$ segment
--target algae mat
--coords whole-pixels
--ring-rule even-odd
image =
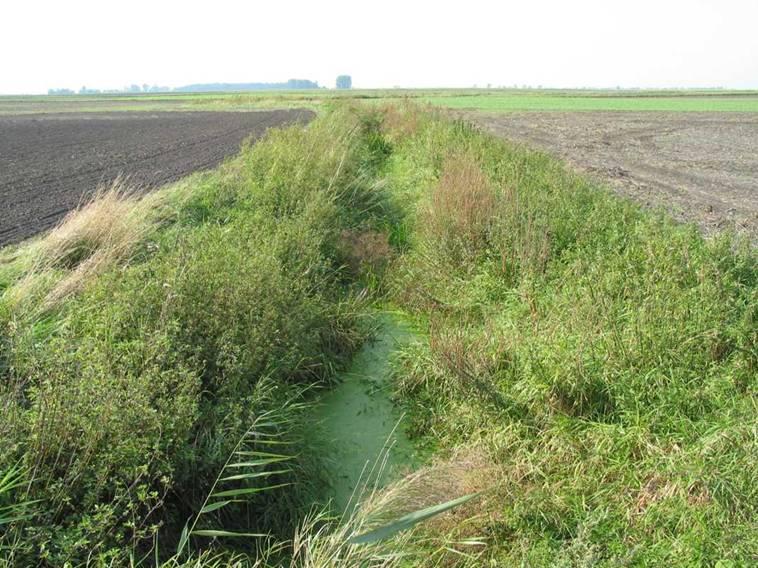
[[[405,433],[403,413],[393,404],[391,397],[391,365],[393,358],[400,349],[415,341],[417,336],[409,324],[396,314],[383,313],[378,316],[379,325],[376,333],[355,356],[349,368],[339,376],[339,384],[323,396],[316,410],[319,426],[317,435],[331,454],[326,461],[327,477],[331,483],[330,497],[337,510],[343,511],[350,505],[357,487],[367,483],[381,485],[420,462],[418,452]],[[377,473],[383,460],[387,460],[381,472]]]

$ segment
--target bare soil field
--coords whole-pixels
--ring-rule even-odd
[[[101,184],[107,184],[121,175],[141,189],[153,188],[178,179],[194,171],[214,167],[226,157],[239,151],[241,143],[248,138],[257,139],[270,127],[296,121],[306,121],[314,116],[312,112],[300,110],[281,110],[266,112],[203,112],[52,114],[21,116],[0,116],[0,246],[22,240],[53,226],[70,210],[75,207]]]
[[[537,112],[498,114],[467,112],[464,116],[499,136],[545,150],[560,156],[581,171],[592,174],[610,183],[616,191],[652,208],[662,207],[679,220],[696,222],[707,235],[731,227],[748,234],[753,242],[758,242],[758,113],[712,113],[606,112]]]

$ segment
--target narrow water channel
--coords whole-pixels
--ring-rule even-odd
[[[379,326],[376,333],[355,356],[349,368],[338,377],[339,383],[323,395],[315,411],[321,445],[330,454],[325,461],[332,487],[329,496],[337,512],[342,512],[349,504],[357,486],[364,483],[375,463],[383,459],[386,447],[386,465],[376,481],[381,485],[403,472],[408,471],[420,462],[416,449],[405,433],[405,418],[391,400],[391,363],[394,355],[400,348],[413,342],[417,337],[410,324],[397,314],[384,312],[378,315]]]

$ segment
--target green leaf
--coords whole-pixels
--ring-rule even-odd
[[[220,479],[220,481],[228,481],[246,479],[258,478],[263,477],[267,477],[273,475],[286,473],[291,470],[283,469],[285,470],[268,471],[249,473],[239,474],[233,475],[226,477]]]
[[[29,510],[32,505],[40,502],[40,500],[18,501],[14,501],[12,493],[16,490],[21,488],[27,484],[27,471],[18,464],[15,464],[6,469],[4,472],[0,472],[0,501],[10,501],[10,504],[0,507],[0,526],[9,524],[28,519],[34,517],[34,512]]]
[[[292,445],[295,443],[291,441],[268,439],[264,440],[257,440],[256,442],[257,444],[268,445]]]
[[[218,537],[264,537],[269,536],[265,534],[253,533],[243,533],[220,530],[210,530],[200,529],[198,530],[192,530],[192,536]]]
[[[20,515],[5,517],[0,517],[0,525],[10,524],[24,520],[27,520],[33,517],[35,515],[29,514],[25,515]]]
[[[211,512],[221,508],[227,505],[233,501],[231,500],[225,500],[209,504],[205,506],[201,509],[200,514],[203,514]]]
[[[252,457],[259,457],[282,458],[289,458],[292,456],[288,456],[281,454],[277,454],[268,452],[258,451],[239,451],[235,452],[236,455]]]
[[[460,498],[414,512],[400,518],[390,524],[370,531],[361,535],[355,536],[349,539],[349,544],[366,544],[383,540],[403,531],[411,528],[421,522],[458,506],[470,500],[478,495],[478,493],[464,496]]]
[[[280,458],[269,458],[244,462],[240,462],[229,464],[225,467],[232,468],[240,468],[255,467],[264,466],[273,463],[284,461],[291,459],[288,457],[284,457]]]
[[[188,525],[186,522],[182,531],[178,545],[177,550],[177,556],[181,555],[184,549],[187,544],[189,536],[188,531]]]
[[[262,492],[279,488],[291,485],[290,483],[285,483],[281,484],[256,488],[244,488],[229,490],[218,492],[213,494],[214,497],[233,497],[252,494]]]

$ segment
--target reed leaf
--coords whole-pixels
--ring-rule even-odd
[[[249,495],[279,488],[285,487],[291,485],[290,483],[284,483],[262,487],[252,487],[228,490],[218,492],[213,494],[214,497],[233,497],[245,495]]]
[[[233,475],[221,478],[220,482],[221,481],[228,481],[258,478],[287,473],[290,470],[285,469],[279,470],[247,473]]]
[[[416,511],[402,517],[391,523],[362,534],[350,538],[348,542],[351,544],[368,544],[384,540],[398,533],[409,529],[426,520],[463,504],[480,494],[476,493],[468,495],[440,504],[431,507]]]
[[[211,503],[205,506],[201,509],[200,514],[208,513],[219,509],[234,501],[230,500],[224,500],[217,502]]]
[[[235,532],[223,530],[201,529],[196,530],[192,531],[192,536],[217,537],[263,537],[267,536],[266,534],[254,533],[249,533]]]

